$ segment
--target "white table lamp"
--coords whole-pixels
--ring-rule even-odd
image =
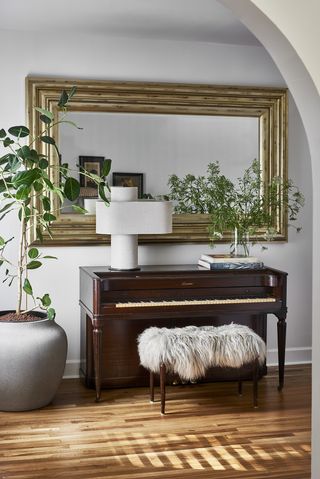
[[[96,205],[96,232],[99,234],[111,234],[111,262],[110,269],[121,270],[134,270],[139,269],[138,264],[138,234],[163,234],[172,232],[172,203],[168,201],[138,200],[137,195],[137,187],[111,187],[111,200],[109,206],[99,200]]]

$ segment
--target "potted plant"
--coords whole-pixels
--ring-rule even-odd
[[[64,209],[64,199],[74,203],[78,198],[80,191],[79,181],[72,176],[75,172],[65,163],[57,166],[61,181],[59,185],[53,184],[50,179],[53,166],[49,163],[47,155],[40,153],[40,145],[46,145],[48,149],[52,147],[61,159],[58,147],[51,133],[56,126],[64,122],[70,123],[65,116],[68,103],[77,90],[73,87],[70,92],[63,91],[58,104],[61,116],[57,118],[48,110],[36,108],[43,126],[43,130],[37,139],[32,137],[27,126],[14,126],[6,130],[0,129],[0,143],[5,153],[0,158],[0,223],[8,214],[16,214],[20,222],[20,235],[18,239],[1,233],[0,240],[0,266],[4,271],[4,283],[10,286],[17,284],[17,300],[14,311],[0,311],[0,410],[6,411],[29,410],[44,406],[51,402],[58,387],[64,371],[67,349],[67,342],[65,332],[55,321],[55,312],[48,292],[35,293],[31,283],[30,272],[41,268],[45,262],[57,259],[52,256],[43,254],[38,248],[30,244],[29,233],[36,223],[36,238],[41,242],[44,229],[50,234],[50,223],[54,221],[59,210]],[[105,160],[100,177],[81,168],[80,173],[90,178],[97,186],[101,198],[108,204],[104,189],[109,186],[104,179],[110,171],[111,160]],[[13,241],[17,243],[16,261],[7,256],[8,246]],[[84,209],[73,203],[74,211],[85,214]],[[53,210],[53,198],[58,198],[58,208]]]
[[[170,198],[176,202],[175,211],[179,213],[205,213],[210,215],[209,237],[212,244],[222,239],[226,231],[233,231],[234,239],[231,245],[231,254],[236,255],[241,252],[244,256],[249,256],[249,242],[258,232],[262,232],[265,240],[270,241],[276,236],[275,221],[276,215],[280,208],[285,208],[288,213],[289,223],[296,221],[300,209],[304,204],[304,197],[297,187],[293,184],[292,180],[282,181],[280,177],[274,176],[266,187],[262,179],[258,160],[254,160],[250,167],[246,169],[242,177],[237,179],[237,183],[233,182],[221,173],[219,162],[209,163],[207,170],[207,176],[196,176],[189,174],[180,180],[177,175],[169,176]]]

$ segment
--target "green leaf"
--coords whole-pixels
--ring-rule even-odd
[[[42,263],[41,262],[37,260],[34,260],[30,262],[27,265],[27,269],[36,269],[42,266]]]
[[[13,136],[22,138],[27,136],[30,134],[30,130],[25,126],[14,126],[10,128],[9,128],[8,132]]]
[[[55,145],[55,140],[51,136],[43,135],[45,136],[41,136],[40,138],[42,142],[52,145]]]
[[[47,125],[51,123],[52,120],[46,116],[44,115],[40,115],[40,120],[46,124],[47,124]]]
[[[25,145],[24,145],[16,151],[17,155],[22,158],[24,159],[28,159],[32,158],[31,150],[30,150],[29,146]]]
[[[24,214],[27,221],[29,220],[31,213],[31,211],[29,207],[24,207]]]
[[[6,211],[0,216],[0,223],[4,217],[9,213],[12,211],[10,209]]]
[[[43,190],[43,183],[42,185],[41,181],[36,181],[33,183],[33,187],[36,192],[39,192]]]
[[[45,211],[50,211],[51,206],[50,201],[48,197],[43,197],[42,200],[43,207]]]
[[[6,131],[3,129],[1,129],[0,132],[0,139],[1,139],[6,137]]]
[[[68,98],[69,100],[73,97],[77,90],[77,87],[75,86],[73,86],[68,94]]]
[[[43,158],[42,157],[39,161],[39,167],[42,169],[46,169],[48,167],[49,163],[47,159]]]
[[[63,90],[60,97],[58,104],[59,107],[64,107],[67,103],[69,98],[67,92],[64,90]]]
[[[15,188],[17,188],[22,185],[27,186],[31,186],[34,181],[38,179],[42,176],[42,173],[40,169],[36,168],[33,169],[19,172],[12,178],[12,183],[14,184]]]
[[[25,277],[24,286],[23,284],[23,289],[27,294],[32,296],[33,294],[32,286],[31,285],[28,279],[26,278]]]
[[[6,211],[11,208],[11,205],[12,207],[15,203],[15,201],[14,201],[7,203],[5,206],[0,209],[0,213],[4,213],[2,212]],[[0,242],[0,247],[1,245],[1,240]]]
[[[101,182],[99,185],[98,190],[99,196],[105,203],[109,203],[109,201],[105,194],[105,189],[104,191],[105,186],[106,186],[104,182]]]
[[[16,171],[20,168],[22,163],[18,156],[17,156],[14,154],[8,154],[7,157],[7,163],[4,169],[5,172],[16,173]]]
[[[54,118],[54,117],[53,113],[48,110],[37,107],[35,107],[35,110],[39,112],[43,115],[50,119],[51,120],[55,119]]]
[[[14,144],[14,141],[8,137],[6,137],[3,141],[3,145],[4,147],[8,147],[9,145]]]
[[[5,245],[6,243],[4,239],[2,239],[4,238],[0,236],[0,247]]]
[[[34,259],[39,257],[39,250],[36,248],[32,248],[28,251],[28,255],[30,259]]]
[[[30,152],[30,159],[34,161],[34,162],[38,161],[39,157],[39,156],[36,150],[35,149],[31,149]]]
[[[64,185],[64,193],[67,199],[71,200],[72,201],[76,200],[79,196],[80,192],[80,185],[78,181],[75,178],[69,177],[66,181]]]
[[[49,178],[43,177],[43,180],[49,189],[49,190],[54,191],[54,187],[53,183],[48,179]]]
[[[15,156],[15,155],[8,153],[6,154],[1,157],[0,158],[0,165],[6,164],[8,161],[10,157],[11,156]]]
[[[46,222],[50,222],[56,220],[56,216],[50,213],[46,212],[45,214],[44,212],[43,218]]]
[[[51,308],[48,308],[47,313],[48,319],[50,320],[54,320],[56,315],[55,309]]]
[[[41,299],[41,301],[44,307],[46,307],[50,306],[51,302],[51,300],[49,294],[45,294]]]
[[[49,255],[45,255],[44,257],[43,255],[43,259],[56,259],[57,261],[58,258],[54,256]]]
[[[79,127],[75,122],[68,120],[63,120],[59,123],[68,124],[69,124],[74,127],[80,130],[83,130],[83,127]]]
[[[110,173],[112,160],[111,159],[107,159],[103,161],[101,176],[104,177],[108,175]]]
[[[77,205],[72,205],[73,210],[77,213],[83,214],[87,213],[87,210]]]
[[[28,198],[31,191],[31,189],[29,186],[21,185],[16,192],[15,196],[17,200],[25,200]]]

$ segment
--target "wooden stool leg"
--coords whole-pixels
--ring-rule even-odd
[[[258,378],[259,366],[259,362],[258,358],[256,358],[253,368],[253,407],[256,408],[258,407]]]
[[[160,369],[160,383],[161,401],[161,414],[165,415],[165,388],[166,372],[166,368],[164,364],[161,364]]]
[[[154,402],[154,374],[151,370],[150,373],[150,402]]]

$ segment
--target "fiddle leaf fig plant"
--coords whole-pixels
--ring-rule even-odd
[[[54,165],[49,162],[48,155],[40,152],[40,145],[45,144],[48,151],[53,148],[60,159],[61,157],[58,146],[51,132],[58,125],[65,123],[77,128],[75,124],[66,119],[67,105],[76,92],[75,86],[69,91],[63,91],[58,102],[60,116],[56,117],[51,111],[41,108],[35,109],[43,125],[43,129],[38,137],[33,137],[25,125],[13,126],[6,130],[0,128],[0,146],[4,154],[0,158],[0,223],[8,214],[17,214],[20,224],[20,230],[17,253],[15,263],[7,255],[8,245],[14,239],[13,235],[6,238],[4,234],[0,236],[0,267],[4,268],[4,282],[10,286],[17,281],[17,296],[16,311],[14,319],[25,319],[26,315],[37,309],[46,311],[49,319],[54,319],[55,311],[52,305],[50,295],[46,292],[40,295],[35,292],[30,281],[29,272],[41,268],[45,262],[56,258],[52,256],[43,254],[39,249],[30,244],[30,232],[36,225],[36,237],[40,243],[43,239],[43,231],[47,231],[51,238],[50,224],[57,219],[57,215],[64,207],[64,201],[76,202],[80,193],[80,183],[75,177],[79,172],[74,170],[66,163]],[[81,168],[80,174],[87,177],[96,184],[100,197],[105,203],[109,202],[105,192],[110,187],[104,178],[109,174],[111,166],[111,160],[104,160],[101,177]],[[86,210],[78,205],[72,204],[74,211],[85,214]],[[50,178],[60,176],[60,185],[54,184]],[[33,302],[28,308],[28,298]]]
[[[297,187],[293,184],[292,180],[283,181],[280,177],[274,176],[266,186],[261,175],[260,164],[258,160],[254,160],[250,166],[235,183],[221,173],[219,162],[210,163],[207,168],[207,176],[196,176],[189,174],[181,179],[174,174],[169,177],[170,197],[176,204],[175,209],[176,213],[201,213],[210,215],[209,236],[212,244],[223,238],[225,231],[235,231],[240,244],[244,243],[248,237],[255,236],[259,230],[264,232],[264,240],[271,241],[276,236],[275,219],[280,207],[287,211],[289,224],[297,220],[298,213],[304,204],[304,197]],[[297,227],[297,232],[302,228]]]

